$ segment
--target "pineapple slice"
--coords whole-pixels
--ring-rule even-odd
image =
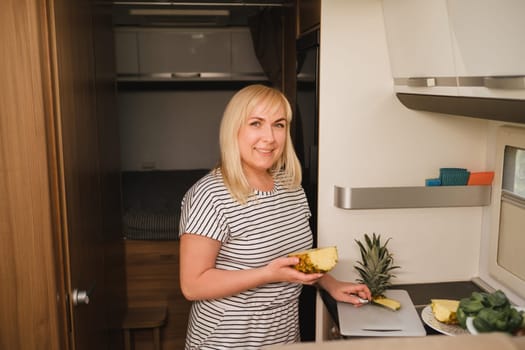
[[[293,257],[298,257],[300,261],[293,267],[296,269],[304,273],[324,273],[329,271],[337,265],[338,257],[337,249],[334,245],[330,247],[320,248],[316,248],[289,254],[288,256]]]
[[[458,321],[456,315],[457,310],[459,306],[459,300],[439,299],[431,299],[431,307],[434,317],[439,321],[446,324],[458,324]]]
[[[401,307],[401,303],[396,300],[384,297],[385,296],[377,296],[372,298],[372,303],[380,305],[386,307],[394,311],[398,311]]]

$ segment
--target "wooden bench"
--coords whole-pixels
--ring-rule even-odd
[[[157,307],[145,308],[140,308],[128,308],[121,326],[124,332],[125,350],[132,350],[132,331],[140,329],[152,329],[153,335],[154,350],[160,350],[160,328],[165,325],[167,318],[167,307]]]

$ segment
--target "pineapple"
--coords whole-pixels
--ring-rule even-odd
[[[435,318],[439,321],[446,324],[458,324],[458,321],[456,315],[457,310],[459,306],[459,300],[439,299],[431,299],[431,309]]]
[[[393,310],[397,310],[402,306],[399,302],[395,300],[387,298],[383,294],[385,290],[391,286],[391,278],[395,276],[390,272],[400,267],[393,264],[393,257],[387,247],[388,240],[382,245],[380,236],[374,233],[371,237],[366,234],[364,236],[365,240],[365,244],[357,240],[356,241],[360,249],[361,259],[354,268],[358,271],[360,278],[356,281],[366,284],[370,290],[372,295],[372,302],[383,306]]]
[[[317,248],[311,249],[299,252],[289,254],[290,257],[295,256],[300,259],[299,263],[294,266],[296,270],[306,273],[324,273],[330,271],[336,264],[338,260],[338,255],[336,246],[331,246],[333,247]]]

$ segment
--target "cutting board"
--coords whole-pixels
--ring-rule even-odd
[[[383,336],[396,337],[419,336],[425,336],[426,332],[422,322],[407,291],[398,289],[387,290],[384,294],[388,297],[396,300],[401,303],[401,308],[396,311],[371,303],[359,307],[355,307],[351,304],[339,302],[337,304],[340,333],[345,336]]]

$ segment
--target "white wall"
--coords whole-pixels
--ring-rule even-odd
[[[218,138],[220,121],[227,103],[236,91],[193,91],[167,90],[165,91],[120,91],[118,95],[121,143],[122,170],[142,170],[143,163],[153,163],[156,169],[165,170],[211,168],[216,165],[219,158],[219,149]]]
[[[472,171],[487,170],[487,142],[491,123],[481,120],[409,110],[400,104],[393,92],[380,0],[323,0],[322,4],[321,23],[320,109],[319,241],[319,245],[338,245],[340,262],[334,271],[336,277],[353,280],[356,276],[353,266],[359,257],[359,251],[354,239],[361,239],[364,233],[380,233],[384,238],[391,237],[389,247],[394,254],[396,263],[402,267],[397,273],[396,283],[410,283],[467,280],[478,275],[483,207],[451,208],[360,210],[343,210],[333,206],[333,186],[356,187],[423,186],[425,178],[438,177],[440,167],[465,167]]]

